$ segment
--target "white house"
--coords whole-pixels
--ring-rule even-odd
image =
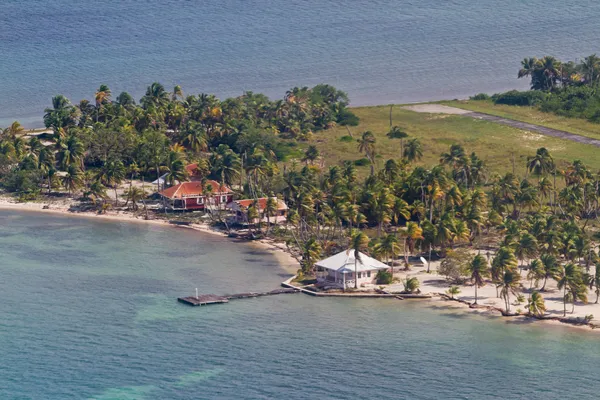
[[[357,279],[357,286],[362,287],[376,283],[376,275],[379,270],[389,269],[389,266],[373,258],[361,253],[359,258],[355,264],[354,250],[350,249],[339,253],[326,259],[320,261],[315,264],[318,283],[338,287],[343,289],[355,287],[355,279]]]

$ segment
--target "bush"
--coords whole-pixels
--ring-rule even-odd
[[[356,126],[360,123],[360,118],[353,113],[348,109],[347,108],[343,108],[338,114],[337,121],[336,121],[338,125],[345,126]]]
[[[480,93],[470,97],[469,99],[472,100],[480,101],[481,100],[488,100],[491,98],[488,94],[484,93]]]
[[[464,283],[468,274],[468,264],[471,257],[469,253],[466,249],[457,249],[455,250],[449,250],[445,258],[441,262],[440,266],[438,269],[438,273],[446,277],[446,279],[452,283],[459,284]]]
[[[369,159],[365,158],[360,158],[362,159],[355,160],[354,163],[355,166],[366,166],[370,164],[370,163]]]
[[[8,173],[2,180],[2,187],[6,189],[7,191],[21,193],[36,195],[40,190],[40,185],[42,181],[42,176],[39,171],[31,170],[15,170]]]
[[[353,142],[354,140],[354,138],[353,137],[349,135],[346,135],[339,138],[340,143],[341,142]]]
[[[379,270],[376,276],[376,280],[377,284],[381,284],[385,285],[393,283],[392,282],[392,274],[387,270]]]
[[[522,91],[513,90],[503,93],[495,94],[491,97],[495,104],[500,104],[522,106],[533,106],[539,104],[545,100],[548,95],[544,92],[531,90],[532,91]]]
[[[407,279],[403,281],[404,289],[404,293],[413,293],[420,287],[420,283],[418,279],[419,278],[413,277],[411,278],[407,278]]]

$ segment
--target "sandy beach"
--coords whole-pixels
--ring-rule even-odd
[[[504,299],[497,297],[495,286],[489,283],[478,289],[478,300],[479,308],[471,308],[465,303],[446,299],[444,295],[450,286],[444,277],[436,273],[441,261],[432,261],[429,274],[422,264],[413,264],[410,271],[396,271],[395,275],[400,281],[409,277],[415,277],[419,280],[421,293],[433,295],[432,302],[439,303],[467,312],[474,312],[500,316],[499,312],[490,308],[504,308]],[[12,198],[5,196],[0,196],[0,209],[31,212],[38,212],[59,215],[104,220],[172,226],[166,219],[144,219],[142,215],[130,212],[109,210],[104,214],[99,214],[95,212],[74,212],[68,210],[78,202],[66,199],[55,200],[48,202],[15,202]],[[244,243],[270,252],[274,255],[283,269],[290,274],[295,274],[300,267],[299,262],[289,253],[284,244],[278,243],[270,239],[265,239]],[[591,324],[600,324],[600,304],[595,304],[596,294],[591,292],[588,295],[588,304],[576,303],[575,310],[571,313],[572,305],[567,302],[567,313],[566,317],[571,319],[582,318],[592,315]],[[557,289],[555,281],[549,279],[543,294],[547,310],[546,317],[563,317],[563,308],[562,293]],[[455,298],[462,301],[470,303],[474,302],[474,287],[468,284],[459,286],[461,291]],[[181,229],[192,229],[213,235],[227,237],[226,233],[213,229],[207,224],[192,224]],[[511,295],[511,312],[526,312],[526,302],[515,305],[516,297]],[[529,282],[526,278],[526,272],[522,272],[522,282],[525,289],[522,293],[526,299],[529,295]],[[403,284],[399,282],[388,286],[386,290],[396,292],[403,291]],[[563,323],[553,320],[535,320],[543,323],[564,325]],[[508,317],[513,320],[527,318],[522,316]],[[581,326],[589,330],[589,325]]]

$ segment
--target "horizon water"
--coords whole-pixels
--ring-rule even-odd
[[[288,275],[268,252],[251,244],[233,242],[227,238],[174,227],[0,210],[0,399],[128,399],[143,400],[166,399],[401,399],[488,399],[511,398],[544,399],[597,399],[599,388],[596,371],[600,358],[600,342],[596,333],[539,323],[511,323],[501,318],[480,316],[431,302],[358,299],[327,299],[295,294],[243,300],[201,308],[177,304],[176,297],[193,293],[196,286],[202,294],[275,289]]]
[[[0,125],[4,127],[18,119],[25,127],[41,127],[44,108],[50,106],[53,95],[64,94],[75,103],[85,98],[91,100],[100,84],[108,84],[115,96],[126,90],[138,100],[153,81],[160,81],[169,91],[178,83],[186,94],[213,93],[222,98],[239,95],[246,91],[262,92],[273,98],[281,98],[290,87],[328,83],[348,92],[353,105],[402,103],[465,97],[480,92],[492,93],[515,88],[527,88],[527,81],[515,79],[523,57],[549,55],[575,60],[597,52],[600,41],[600,1],[586,0],[567,4],[558,0],[454,1],[422,0],[289,1],[277,0],[251,1],[229,0],[193,2],[180,0],[150,0],[143,3],[118,0],[95,2],[67,0],[4,0],[0,6]]]

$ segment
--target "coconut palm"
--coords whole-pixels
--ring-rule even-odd
[[[573,307],[572,313],[574,311],[575,301],[580,300],[587,303],[587,289],[584,284],[583,277],[580,267],[573,263],[567,263],[559,269],[558,273],[554,278],[557,282],[558,289],[563,291],[563,297],[564,311],[563,316],[566,316],[566,305],[568,300],[572,301]]]
[[[115,205],[118,206],[118,198],[117,191],[118,187],[126,177],[126,168],[121,160],[112,160],[105,162],[99,171],[97,177],[104,185],[112,187],[114,191],[115,199]]]
[[[547,149],[542,147],[537,149],[536,155],[532,157],[528,157],[527,162],[527,171],[539,177],[543,177],[552,172],[555,168],[554,160]]]
[[[98,200],[104,200],[108,198],[106,190],[107,190],[105,186],[98,180],[94,180],[88,187],[86,191],[84,192],[84,196],[92,200],[93,204],[96,204]]]
[[[451,286],[447,291],[447,292],[451,297],[451,299],[454,299],[454,296],[459,295],[461,291],[459,287],[457,286]]]
[[[501,290],[499,295],[505,300],[506,312],[510,312],[510,294],[517,296],[517,292],[519,287],[521,275],[518,272],[510,269],[507,269],[503,274],[500,283]]]
[[[515,254],[522,264],[525,259],[531,259],[536,257],[538,252],[538,245],[537,241],[535,237],[529,233],[523,233],[520,237],[515,247]]]
[[[312,271],[314,267],[314,263],[321,257],[322,247],[314,237],[312,237],[304,243],[303,250],[303,269],[305,273],[313,272]]]
[[[403,158],[410,162],[418,161],[422,159],[423,153],[423,149],[422,145],[418,139],[415,138],[408,140],[404,148],[403,154]]]
[[[408,135],[408,134],[402,130],[402,129],[397,126],[393,126],[390,130],[386,135],[388,138],[393,139],[400,139],[400,155],[402,158],[404,146],[403,145],[403,139],[409,136]]]
[[[63,186],[68,190],[69,196],[75,191],[82,186],[83,182],[83,174],[77,165],[72,165],[68,166],[67,170],[65,175],[61,178]]]
[[[354,278],[355,290],[358,286],[357,280],[358,282],[357,264],[362,261],[360,252],[368,246],[369,240],[368,236],[362,232],[357,230],[352,234],[351,239],[351,249],[347,251],[353,251],[353,255],[355,260],[354,263],[355,269]]]
[[[558,261],[554,255],[550,254],[543,254],[540,258],[541,264],[542,262],[543,274],[544,282],[540,291],[543,292],[545,291],[546,285],[548,278],[553,278],[560,273],[560,266]]]
[[[220,144],[216,150],[211,156],[210,161],[212,173],[220,179],[221,184],[231,185],[239,177],[241,166],[241,162],[239,156],[232,151],[226,144]]]
[[[83,165],[83,157],[85,153],[85,149],[83,144],[77,136],[73,134],[69,134],[65,140],[59,141],[58,145],[59,149],[57,155],[59,165],[63,170],[67,170],[68,167],[72,165],[77,165],[80,169]]]
[[[376,140],[375,137],[371,131],[364,131],[360,139],[358,139],[358,148],[359,152],[364,153],[370,162],[371,170],[371,176],[374,175],[375,149]]]
[[[393,234],[387,234],[374,246],[374,250],[379,253],[383,255],[387,264],[390,265],[390,255],[392,260],[399,251],[398,238]],[[393,262],[391,265],[391,274],[393,278]]]
[[[481,255],[476,255],[471,261],[468,265],[468,271],[470,275],[470,278],[473,283],[475,287],[475,299],[474,304],[477,304],[478,297],[477,294],[477,288],[485,285],[484,279],[490,275],[490,271],[488,263],[485,257]]]
[[[527,308],[529,315],[534,315],[539,317],[543,316],[546,310],[545,303],[542,295],[537,291],[533,291],[528,301]]]
[[[527,277],[530,281],[530,288],[533,287],[534,281],[537,288],[539,280],[545,277],[545,271],[544,266],[541,260],[535,259],[530,263],[528,272]]]
[[[138,187],[133,186],[124,192],[124,196],[126,199],[126,206],[131,201],[133,211],[137,211],[139,208],[138,203],[146,198],[147,194],[144,190]]]

